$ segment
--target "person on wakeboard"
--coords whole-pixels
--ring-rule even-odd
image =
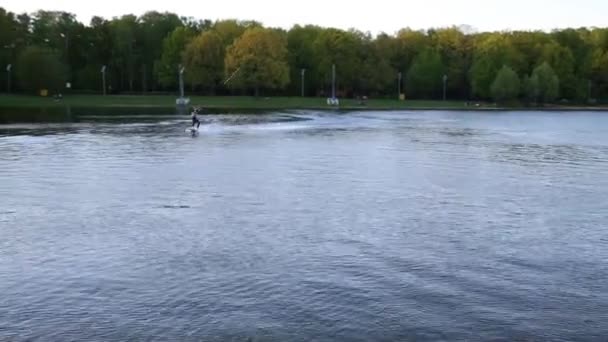
[[[191,113],[192,123],[192,127],[194,127],[196,123],[196,128],[198,129],[200,125],[200,122],[197,116],[198,111],[199,113],[199,108],[197,108],[195,107]]]

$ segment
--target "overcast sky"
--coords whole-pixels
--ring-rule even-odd
[[[324,0],[198,0],[189,2],[165,0],[106,0],[102,1],[74,0],[33,1],[29,0],[2,0],[0,6],[12,12],[32,12],[39,9],[68,11],[76,14],[78,19],[87,24],[92,16],[97,15],[108,18],[130,13],[139,15],[148,10],[167,11],[174,12],[181,16],[190,16],[202,19],[225,19],[230,18],[261,21],[266,26],[289,28],[294,24],[310,24],[347,29],[354,28],[375,34],[381,32],[393,33],[404,26],[419,29],[457,25],[469,25],[480,31],[524,29],[529,30],[587,26],[608,27],[608,0],[423,0],[328,1]]]

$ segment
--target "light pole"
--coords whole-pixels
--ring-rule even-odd
[[[8,63],[6,67],[7,75],[7,92],[10,93],[11,91],[11,76],[12,64]],[[14,55],[15,43],[11,43],[13,44],[5,45],[4,48],[6,49],[10,49],[9,59],[11,59],[11,60],[15,57]]]
[[[68,51],[69,47],[69,38],[67,34],[65,33],[60,33],[60,37],[64,38],[65,48],[65,60],[67,71],[67,86],[69,89],[70,81],[70,72],[71,74],[69,59]]]
[[[10,93],[11,91],[11,74],[12,64],[8,64],[6,68],[7,74],[7,92]]]
[[[180,98],[183,99],[184,95],[184,87],[183,78],[183,74],[185,70],[185,66],[184,68],[181,64],[178,66],[179,80],[180,94]]]
[[[304,84],[305,86],[305,75],[306,69],[302,68],[301,71],[301,97],[304,97],[305,95]]]
[[[401,88],[402,76],[402,72],[398,72],[398,98],[400,101],[401,97]]]
[[[106,96],[106,65],[103,65],[101,69],[102,78],[103,96]]]
[[[444,74],[443,77],[443,101],[447,100],[446,99],[446,86],[448,78],[448,76]]]
[[[588,103],[592,102],[591,101],[592,84],[592,81],[590,80],[588,80]]]
[[[332,64],[332,100],[335,100],[336,96],[335,95],[335,87],[336,73],[335,64]]]

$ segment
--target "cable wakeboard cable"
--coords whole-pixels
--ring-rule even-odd
[[[225,80],[223,84],[225,85],[232,79],[233,79],[240,70],[241,69],[240,67],[238,68]]]

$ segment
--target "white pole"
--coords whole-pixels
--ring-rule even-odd
[[[302,68],[304,69],[301,69],[301,97],[304,97],[305,93],[304,86],[305,85],[304,80],[306,69]]]
[[[332,67],[332,99],[334,99],[336,98],[335,93],[335,87],[336,73],[335,64],[333,64]]]
[[[181,64],[178,66],[179,78],[180,95],[180,99],[184,97],[184,89],[183,78],[183,74],[185,70],[185,69]]]
[[[7,92],[10,93],[11,91],[11,74],[12,64],[8,64],[6,68],[7,72]]]
[[[398,72],[398,99],[401,99],[401,89],[402,73],[400,72]]]
[[[102,76],[102,85],[103,89],[102,92],[103,96],[106,96],[106,65],[103,65],[101,70]]]

